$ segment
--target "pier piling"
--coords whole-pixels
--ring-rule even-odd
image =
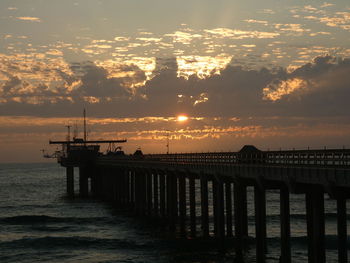
[[[201,223],[202,233],[203,237],[209,237],[209,215],[208,202],[209,204],[208,197],[208,180],[206,176],[202,174],[200,177],[201,191]]]
[[[348,254],[347,243],[347,224],[346,203],[346,199],[343,197],[338,197],[337,200],[337,220],[338,240],[338,262],[340,263],[344,263],[348,262],[348,257],[347,252]]]
[[[288,187],[284,186],[280,188],[280,222],[281,244],[281,263],[290,263],[291,261],[291,253],[290,232],[290,215],[289,194]]]
[[[254,193],[255,215],[255,228],[256,238],[255,236],[256,244],[256,253],[257,263],[261,263],[265,262],[266,244],[266,195],[265,191],[261,186],[257,185],[255,186],[254,187]]]
[[[191,175],[189,178],[189,195],[190,213],[190,221],[191,237],[196,237],[196,203],[195,180],[194,176]]]
[[[67,166],[66,169],[66,184],[67,194],[69,197],[73,197],[74,195],[74,167],[70,166]]]
[[[180,227],[181,235],[184,236],[186,235],[186,179],[184,175],[182,174],[181,173],[178,177],[179,187],[179,215]]]
[[[86,166],[83,166],[79,167],[79,195],[82,197],[87,197],[88,195],[88,168]]]
[[[232,237],[232,191],[231,182],[226,182],[225,185],[225,198],[226,224],[226,236],[228,237]]]

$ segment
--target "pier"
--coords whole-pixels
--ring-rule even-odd
[[[237,152],[168,154],[156,154],[144,155],[139,150],[133,155],[126,155],[121,152],[106,154],[99,153],[99,146],[93,144],[103,142],[91,141],[69,141],[67,142],[49,142],[53,144],[62,144],[66,150],[58,157],[58,161],[66,170],[68,195],[74,196],[74,167],[79,167],[79,193],[83,198],[89,195],[113,202],[116,206],[126,208],[139,216],[164,219],[170,229],[178,232],[181,236],[195,239],[196,237],[207,238],[211,236],[220,242],[228,238],[233,239],[235,252],[235,262],[244,262],[244,243],[248,236],[247,187],[253,187],[255,228],[256,262],[265,262],[267,248],[266,211],[266,191],[273,189],[280,192],[280,229],[281,247],[280,262],[292,263],[291,250],[290,203],[290,194],[299,194],[305,196],[308,244],[308,263],[326,263],[324,199],[326,195],[335,200],[337,205],[337,215],[338,263],[348,263],[347,246],[347,225],[346,200],[350,198],[350,149],[293,150],[285,151],[262,151],[252,146],[245,146]],[[213,210],[213,221],[209,217],[209,210]],[[212,235],[210,229],[214,229]],[[196,207],[199,202],[200,208]]]

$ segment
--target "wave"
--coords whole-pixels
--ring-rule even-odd
[[[72,249],[70,248],[79,249],[119,249],[142,249],[151,247],[146,244],[139,244],[135,242],[129,240],[117,239],[109,239],[90,237],[72,236],[74,237],[59,237],[45,236],[47,237],[33,238],[24,238],[11,241],[4,242],[0,242],[0,249],[23,249],[27,248],[46,249]]]
[[[290,219],[293,221],[306,220],[306,214],[290,214]],[[266,217],[267,220],[275,221],[279,221],[280,219],[280,215],[276,214],[267,214]],[[332,220],[337,220],[337,214],[335,213],[325,213],[325,220],[334,221]],[[248,216],[249,220],[254,220],[254,216]],[[347,220],[350,220],[350,214],[348,215],[347,216]]]
[[[329,250],[334,250],[338,249],[338,239],[337,235],[326,235],[325,238],[325,248]],[[303,247],[303,248],[307,247],[308,243],[308,237],[306,236],[301,236],[297,237],[293,236],[295,237],[291,237],[291,243],[292,247]],[[273,246],[277,245],[278,247],[280,244],[280,238],[278,237],[274,237],[272,238],[268,238],[268,243]],[[349,250],[350,248],[350,236],[348,236],[347,239],[347,246]]]
[[[107,217],[88,217],[90,218],[84,217],[55,217],[44,215],[21,215],[23,216],[4,217],[0,218],[0,223],[2,224],[17,225],[32,225],[37,224],[58,223],[85,224],[94,223],[92,224],[101,223],[115,223],[111,218]]]

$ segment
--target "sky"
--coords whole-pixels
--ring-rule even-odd
[[[41,148],[53,153],[57,148],[48,145],[48,141],[66,139],[67,125],[78,126],[77,136],[81,136],[82,114],[85,107],[88,117],[88,139],[128,139],[123,149],[130,154],[139,146],[146,153],[166,153],[167,136],[170,141],[170,152],[238,151],[244,144],[253,144],[262,150],[320,148],[350,148],[350,4],[348,0],[329,1],[275,0],[258,1],[254,0],[84,0],[0,0],[0,162],[42,162]],[[187,120],[178,119],[179,115],[188,116]]]

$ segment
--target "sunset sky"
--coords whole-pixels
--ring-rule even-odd
[[[48,146],[49,139],[64,139],[67,133],[66,125],[81,124],[82,111],[87,108],[89,139],[129,139],[123,148],[130,154],[139,146],[145,153],[166,153],[166,137],[170,136],[170,152],[237,151],[245,144],[253,144],[262,149],[321,148],[350,148],[350,2],[346,0],[331,1],[273,0],[126,0],[0,0],[0,162],[43,162],[40,150],[45,148],[52,153],[56,148]],[[178,115],[189,117],[180,121]]]

